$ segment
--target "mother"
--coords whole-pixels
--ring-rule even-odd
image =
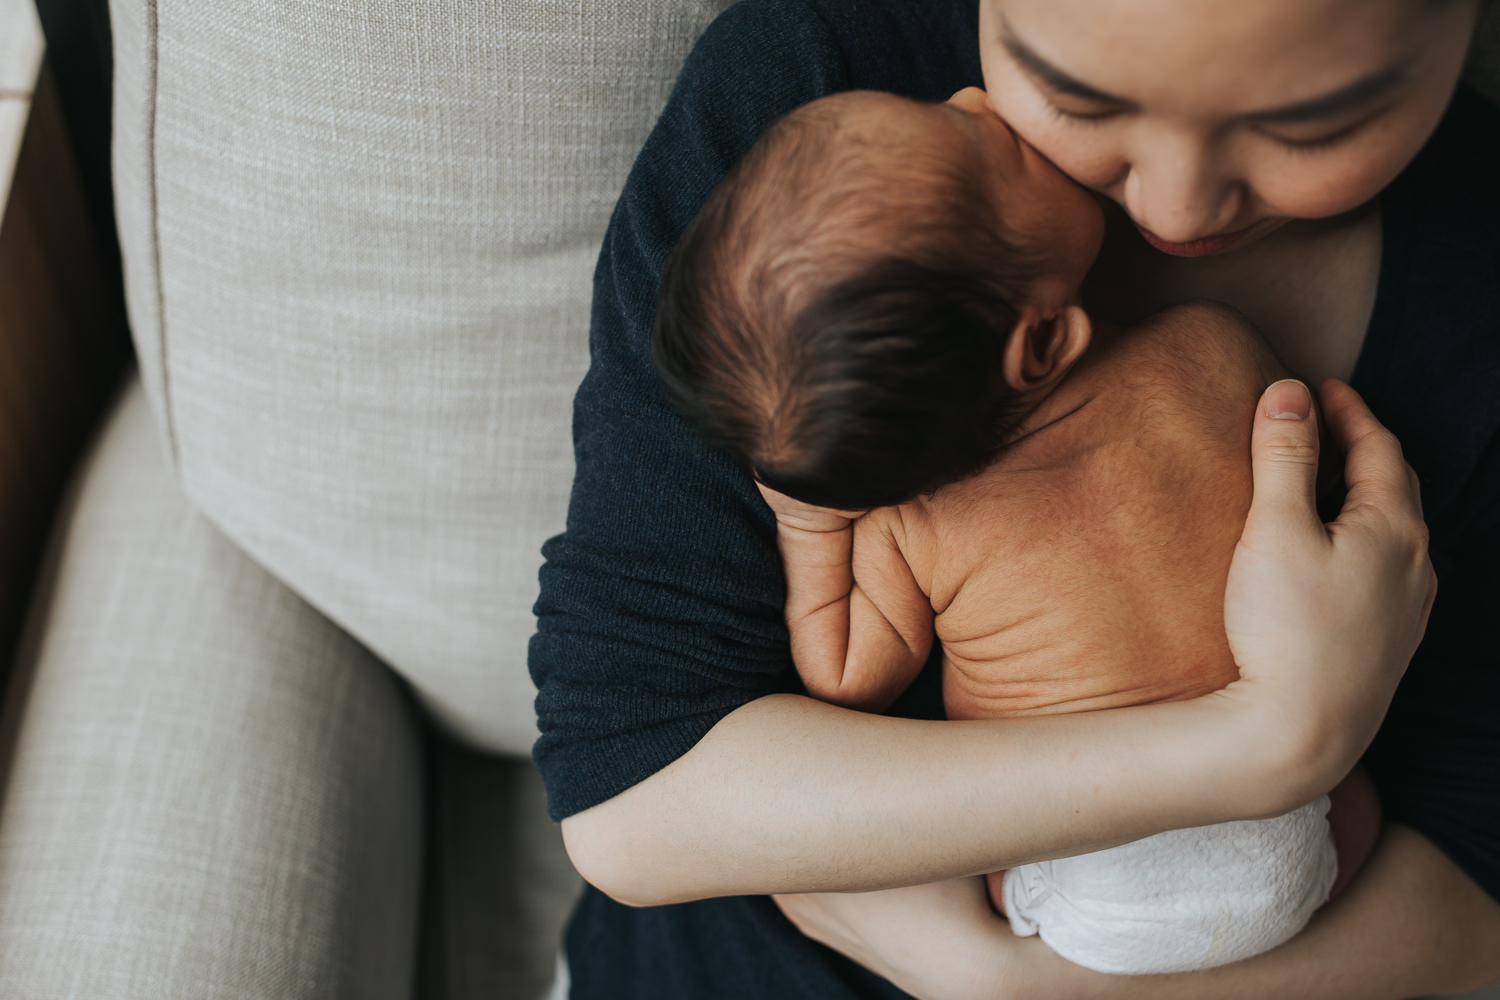
[[[532,656],[542,734],[535,752],[574,862],[590,882],[566,943],[576,997],[899,996],[889,979],[918,994],[1226,996],[1390,996],[1459,991],[1500,976],[1500,793],[1500,676],[1485,625],[1500,594],[1500,195],[1493,168],[1500,115],[1467,94],[1446,110],[1478,12],[1478,0],[1268,0],[1255,4],[1169,0],[984,0],[976,22],[974,0],[748,0],[717,21],[696,48],[621,197],[596,274],[592,367],[575,406],[578,475],[566,534],[549,543]],[[1066,718],[957,724],[851,714],[798,696],[786,653],[772,525],[750,482],[672,416],[656,388],[648,351],[657,273],[676,237],[728,164],[780,113],[830,90],[871,87],[936,100],[982,77],[998,110],[1061,167],[1127,210],[1090,295],[1118,319],[1196,294],[1230,301],[1257,321],[1295,371],[1351,379],[1406,445],[1420,479],[1444,596],[1369,761],[1390,821],[1373,858],[1346,892],[1289,945],[1238,966],[1148,982],[1079,975],[1031,943],[1009,940],[968,875],[1189,825],[1281,812],[1332,786],[1362,752],[1421,633],[1431,589],[1419,511],[1398,451],[1353,397],[1333,390],[1323,397],[1355,488],[1332,532],[1310,510],[1312,421],[1257,419],[1256,496],[1225,605],[1243,680],[1207,699]],[[888,977],[810,943],[762,894],[897,888],[867,896],[799,896],[785,902],[799,924]],[[940,704],[932,671],[897,710],[934,719]]]

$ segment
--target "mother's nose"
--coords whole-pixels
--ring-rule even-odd
[[[1243,205],[1246,188],[1212,144],[1190,136],[1181,136],[1169,141],[1158,138],[1135,150],[1125,178],[1121,201],[1134,220],[1166,242],[1184,243],[1225,231],[1232,226]]]

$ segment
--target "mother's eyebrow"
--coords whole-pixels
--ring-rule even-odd
[[[1133,105],[1131,101],[1099,90],[1078,80],[1049,62],[1016,37],[1008,21],[1002,17],[1001,43],[1012,57],[1030,74],[1052,90],[1096,102],[1129,107]]]
[[[1365,107],[1394,90],[1407,78],[1407,66],[1405,62],[1377,71],[1326,94],[1280,107],[1247,114],[1242,117],[1253,122],[1286,124],[1320,120]]]
[[[1397,88],[1407,78],[1408,64],[1404,61],[1371,73],[1349,84],[1318,96],[1279,107],[1243,114],[1241,118],[1260,124],[1290,124],[1324,119],[1364,107]],[[1015,35],[1008,21],[1002,18],[1001,42],[1007,51],[1028,73],[1054,91],[1083,99],[1124,109],[1135,107],[1135,101],[1106,92],[1081,81],[1049,62]]]

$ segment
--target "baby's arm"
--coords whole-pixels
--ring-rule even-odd
[[[883,509],[863,515],[804,504],[762,486],[760,490],[777,517],[777,540],[786,579],[786,615],[794,664],[810,695],[833,704],[870,711],[883,710],[914,680],[927,659],[932,643],[932,612],[927,598],[918,586],[892,532],[893,512]]]

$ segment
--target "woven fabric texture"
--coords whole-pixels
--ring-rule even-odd
[[[415,972],[423,841],[422,737],[415,712],[393,676],[356,643],[268,575],[189,508],[163,464],[143,394],[134,387],[115,412],[67,509],[4,705],[0,760],[7,761],[0,846],[0,997],[194,997],[206,1000],[410,998]]]
[[[585,366],[591,269],[613,200],[693,38],[725,2],[434,2],[426,0],[164,4],[117,0],[116,172],[132,327],[164,447],[189,497],[235,542],[408,678],[440,723],[486,748],[526,753],[535,730],[525,659],[542,540],[562,528],[571,476],[570,399]]]

